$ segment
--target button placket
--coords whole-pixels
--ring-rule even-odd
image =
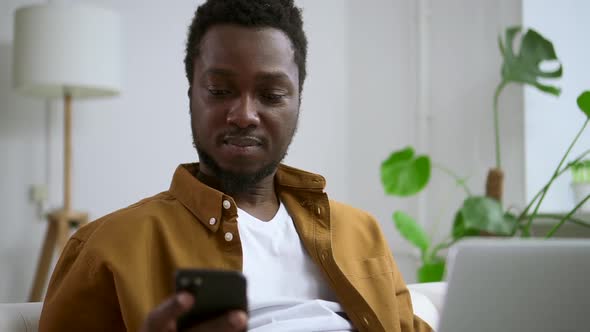
[[[232,251],[236,250],[236,248],[240,246],[239,235],[236,222],[237,214],[237,206],[230,197],[224,197],[221,203],[222,207],[222,215],[221,219],[217,221],[218,226],[219,225],[223,239],[222,241],[225,243],[225,250]]]

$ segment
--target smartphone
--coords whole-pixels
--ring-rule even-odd
[[[178,269],[175,276],[176,292],[185,291],[191,293],[195,299],[195,303],[191,310],[179,318],[177,324],[178,331],[182,331],[191,327],[198,323],[214,318],[227,312],[233,310],[242,310],[246,312],[248,308],[247,301],[247,294],[246,290],[247,286],[246,279],[243,274],[237,271],[194,269]]]

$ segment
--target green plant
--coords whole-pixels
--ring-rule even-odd
[[[493,106],[495,149],[495,156],[496,160],[495,167],[488,172],[486,183],[486,196],[490,197],[502,202],[503,190],[503,173],[501,159],[500,135],[498,102],[501,92],[510,83],[524,84],[534,87],[543,92],[559,97],[561,91],[559,87],[554,86],[543,83],[544,80],[561,78],[563,69],[555,52],[553,44],[533,29],[529,29],[521,39],[519,52],[515,52],[513,47],[515,38],[521,31],[521,27],[515,26],[506,29],[503,40],[501,36],[497,39],[503,62],[501,69],[501,80],[494,93]],[[558,67],[552,71],[541,70],[540,64],[547,61],[557,61]]]
[[[528,30],[522,39],[520,50],[516,55],[512,47],[515,35],[521,31],[520,26],[506,29],[504,42],[499,38],[500,50],[504,61],[502,67],[502,79],[496,90],[493,103],[495,140],[496,144],[496,169],[492,169],[488,175],[486,196],[473,195],[466,183],[466,179],[458,176],[443,166],[432,164],[429,155],[415,155],[414,148],[408,147],[394,152],[381,164],[381,181],[387,195],[406,197],[417,194],[426,187],[430,179],[432,167],[437,168],[453,178],[457,184],[465,191],[465,199],[455,214],[452,229],[449,236],[445,240],[435,244],[424,229],[408,214],[402,211],[394,211],[393,220],[400,234],[420,250],[422,265],[418,271],[418,282],[425,282],[442,280],[445,262],[440,251],[449,247],[464,237],[482,235],[531,237],[531,225],[536,216],[559,220],[546,236],[550,237],[566,222],[572,222],[584,227],[590,227],[590,223],[574,218],[574,214],[590,196],[581,201],[575,208],[565,215],[539,214],[538,212],[545,196],[555,179],[581,161],[590,151],[586,151],[569,163],[565,164],[566,159],[590,120],[590,91],[583,92],[577,99],[578,106],[585,115],[584,123],[565,153],[549,180],[518,215],[505,210],[501,202],[501,181],[503,174],[501,170],[498,101],[502,90],[509,82],[533,86],[541,91],[555,95],[559,95],[561,89],[540,83],[540,78],[560,78],[562,73],[561,63],[556,71],[543,71],[538,67],[542,61],[557,59],[552,43],[533,30]]]
[[[585,159],[572,164],[571,166],[572,178],[572,183],[590,183],[590,159]]]
[[[520,51],[516,54],[513,49],[514,39],[521,30],[521,27],[516,26],[507,28],[505,32],[505,40],[499,37],[498,42],[503,61],[501,72],[501,80],[496,89],[494,96],[493,108],[494,116],[494,127],[496,158],[496,167],[501,169],[501,159],[500,136],[498,103],[500,94],[509,83],[518,83],[532,86],[544,92],[555,96],[559,96],[561,92],[559,87],[549,85],[541,83],[541,79],[556,79],[561,77],[563,72],[561,63],[559,63],[558,68],[553,71],[545,71],[540,68],[541,61],[555,61],[559,62],[552,43],[533,29],[529,29],[524,35],[521,41]]]
[[[437,164],[433,167],[441,170],[454,178],[457,184],[464,189],[466,197],[462,205],[456,213],[451,234],[444,241],[435,244],[418,222],[408,214],[402,211],[395,211],[392,216],[396,227],[402,236],[419,249],[422,265],[418,271],[418,282],[438,281],[442,279],[445,263],[444,258],[440,255],[440,251],[447,248],[464,237],[484,233],[507,236],[512,234],[517,226],[516,218],[511,214],[503,212],[501,205],[496,200],[483,196],[477,196],[473,195],[467,185],[466,180],[457,176],[447,169]],[[425,188],[429,181],[432,167],[429,156],[422,155],[416,156],[412,147],[393,152],[387,160],[381,164],[381,180],[387,194],[397,196],[409,196],[417,194]]]

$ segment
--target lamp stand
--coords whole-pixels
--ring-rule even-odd
[[[77,228],[88,222],[88,214],[84,212],[73,211],[71,207],[71,193],[72,139],[71,130],[72,118],[71,103],[72,99],[71,95],[67,94],[64,97],[64,207],[52,212],[47,215],[48,227],[45,236],[31,291],[29,298],[29,302],[38,302],[42,300],[46,282],[52,260],[56,249],[60,254],[69,237],[71,229]]]

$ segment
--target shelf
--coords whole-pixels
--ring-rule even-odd
[[[559,238],[590,238],[590,227],[585,227],[569,222],[565,222],[555,234],[554,237]],[[541,218],[536,218],[531,227],[531,230],[534,235],[541,237],[548,233],[559,221],[558,219],[539,217]],[[590,212],[582,211],[584,212],[578,212],[573,215],[574,218],[584,221],[590,224]],[[565,215],[569,212],[559,212],[542,213],[544,215]]]
[[[537,217],[533,223],[533,224],[538,225],[553,225],[558,222],[559,222],[559,219],[547,218]],[[590,212],[583,211],[581,212],[576,212],[573,216],[573,218],[585,221],[585,222],[590,223]],[[562,212],[564,211],[561,211],[557,212],[544,212],[539,214],[546,215],[556,215],[565,216],[570,211]]]

